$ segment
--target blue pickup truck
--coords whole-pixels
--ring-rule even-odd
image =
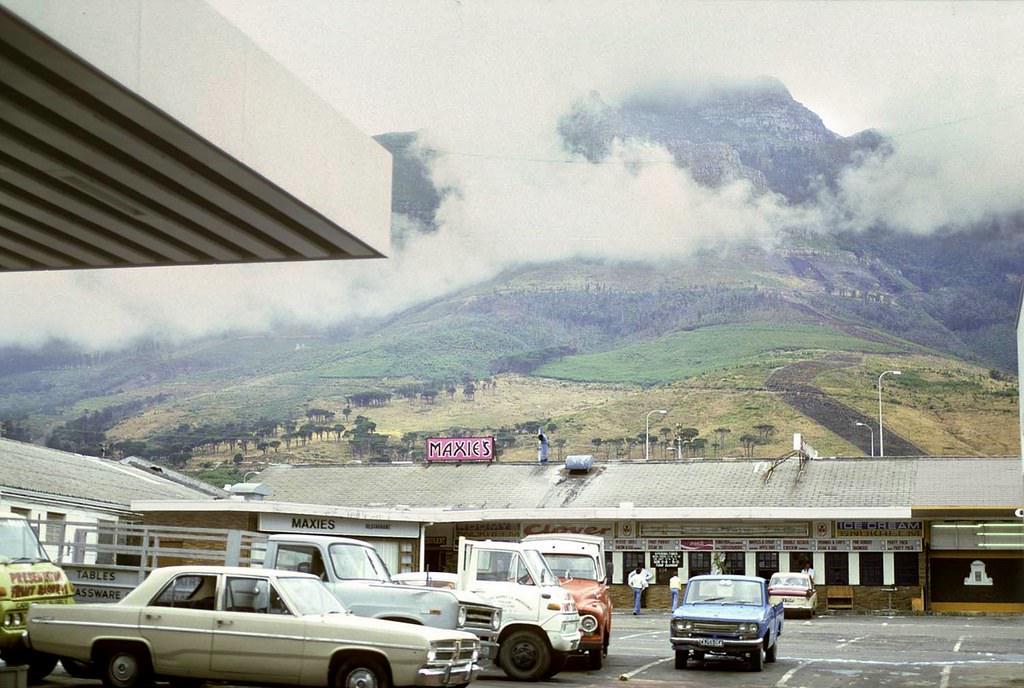
[[[759,577],[727,575],[708,575],[689,578],[683,602],[674,612],[670,627],[670,639],[675,655],[675,669],[686,669],[690,658],[700,661],[708,654],[738,656],[747,660],[750,671],[762,671],[765,662],[775,662],[784,618],[783,603],[770,604],[765,580]]]

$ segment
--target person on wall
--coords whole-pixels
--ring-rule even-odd
[[[649,586],[649,580],[647,574],[641,565],[637,564],[636,569],[629,574],[627,584],[633,589],[634,595],[634,605],[633,614],[637,616],[640,612],[642,592]]]
[[[549,442],[547,437],[543,430],[544,429],[538,429],[538,463],[544,464],[548,463]]]

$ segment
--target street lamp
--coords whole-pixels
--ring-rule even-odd
[[[873,428],[869,425],[862,422],[856,422],[855,425],[864,427],[868,429],[871,434],[871,456],[874,457],[874,439]]]
[[[879,423],[879,456],[884,458],[884,444],[883,433],[882,410],[882,379],[885,374],[901,375],[901,371],[897,370],[888,370],[880,374],[878,378],[878,395],[879,413],[878,417]]]
[[[663,416],[667,414],[667,410],[656,410],[649,411],[646,416],[645,443],[645,460],[649,460],[649,421],[651,415],[657,413]]]

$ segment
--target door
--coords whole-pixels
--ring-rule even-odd
[[[226,576],[221,610],[215,615],[212,646],[211,665],[215,677],[226,680],[253,681],[264,683],[296,683],[300,675],[304,641],[304,625],[301,618],[291,615],[267,577],[251,576]]]
[[[150,602],[141,612],[140,631],[153,648],[152,657],[155,672],[175,676],[207,676],[210,668],[209,658],[212,644],[213,612],[217,587],[217,575],[182,574],[172,579]]]

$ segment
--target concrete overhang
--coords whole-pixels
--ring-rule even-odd
[[[384,257],[390,245],[391,156],[272,59],[207,4],[191,0],[170,3],[145,0],[111,3],[40,0],[0,0],[0,271],[242,263]]]

